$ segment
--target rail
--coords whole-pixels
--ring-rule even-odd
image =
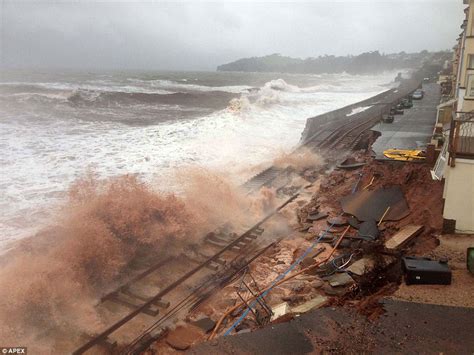
[[[84,353],[93,347],[106,341],[109,336],[155,303],[160,300],[171,291],[198,272],[217,259],[226,252],[232,250],[232,247],[236,246],[251,235],[253,231],[258,228],[269,219],[294,200],[298,195],[298,193],[292,196],[270,213],[236,239],[228,244],[219,251],[198,266],[188,271],[187,273],[152,297],[147,301],[97,335],[77,349],[73,353],[73,355],[78,355]]]
[[[456,115],[451,121],[449,136],[448,150],[450,158],[449,162],[450,166],[454,167],[456,158],[474,159],[474,111],[469,112],[457,112],[452,115]]]

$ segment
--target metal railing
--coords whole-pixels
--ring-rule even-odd
[[[459,112],[453,113],[449,135],[449,146],[448,146],[450,158],[449,164],[454,168],[456,158],[474,159],[474,111],[469,112]]]

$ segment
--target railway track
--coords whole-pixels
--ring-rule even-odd
[[[333,135],[323,140],[319,146],[320,149],[345,149],[352,148],[357,142],[360,135],[375,125],[379,120],[381,116],[374,116],[376,117],[360,122],[356,121],[345,124],[340,127],[335,131]]]
[[[375,116],[361,122],[360,120],[349,120],[349,122],[344,122],[345,117],[342,119],[334,121],[330,126],[321,130],[303,145],[297,148],[295,151],[304,148],[308,148],[317,151],[327,151],[333,149],[350,149],[357,143],[358,139],[365,131],[369,129],[377,123],[382,115],[375,115]],[[271,166],[254,176],[241,186],[251,193],[258,190],[264,186],[271,186],[277,189],[286,185],[291,179],[291,173],[293,172],[291,168],[280,168],[275,166]],[[275,181],[278,181],[277,187],[274,185]]]
[[[120,353],[133,354],[144,348],[160,334],[160,330],[166,327],[167,322],[178,316],[187,312],[217,289],[231,280],[261,253],[251,256],[255,251],[255,242],[264,232],[262,225],[298,196],[297,192],[285,200],[277,209],[239,235],[220,231],[210,233],[205,237],[203,245],[196,245],[185,255],[181,255],[180,259],[171,258],[146,266],[121,286],[102,297],[101,304],[115,304],[130,311],[117,320],[103,331],[83,343],[73,354],[83,354],[97,347],[107,348],[117,354],[113,337],[116,333],[119,338],[125,333],[133,334],[131,339],[126,341],[129,345]],[[307,147],[320,151],[329,151],[337,149],[350,149],[356,144],[362,134],[376,124],[380,117],[377,115],[366,120],[344,118],[335,121],[316,134],[302,146],[297,148]],[[279,191],[291,181],[292,169],[270,166],[241,185],[249,194],[259,190],[262,186],[271,186]],[[153,275],[167,274],[166,268],[173,263],[194,265],[170,282],[162,282],[168,285],[151,295],[144,295],[134,289],[134,285],[148,282]],[[137,326],[136,320],[144,316],[145,320]]]
[[[218,239],[227,243],[202,262],[188,271],[151,297],[143,297],[130,290],[131,284],[143,279],[161,268],[165,263],[154,265],[154,271],[148,270],[142,273],[131,282],[110,293],[101,300],[105,302],[114,302],[123,306],[133,308],[130,312],[75,350],[72,354],[83,354],[95,347],[113,347],[115,342],[109,337],[140,315],[155,317],[160,313],[160,309],[165,310],[170,307],[170,302],[165,298],[178,298],[183,294],[188,294],[187,297],[206,294],[206,288],[213,287],[223,276],[217,277],[208,271],[219,271],[219,265],[223,266],[229,264],[231,271],[237,259],[250,253],[255,245],[254,241],[263,234],[262,225],[298,196],[296,193],[285,201],[276,209],[239,236],[231,240]],[[134,298],[143,303],[132,303],[129,298]],[[176,313],[175,305],[171,310],[166,312],[165,317],[170,312]],[[218,248],[218,243],[211,244],[214,248]],[[181,312],[185,307],[180,307]],[[133,332],[131,328],[127,331]]]

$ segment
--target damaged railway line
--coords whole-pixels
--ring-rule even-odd
[[[133,354],[139,353],[160,336],[172,320],[183,316],[208,297],[216,290],[230,283],[240,274],[258,257],[276,243],[275,241],[265,246],[259,246],[257,242],[265,232],[264,225],[286,206],[298,197],[298,191],[303,186],[298,186],[288,189],[293,172],[291,167],[283,168],[271,166],[244,183],[242,187],[250,194],[265,186],[274,188],[280,196],[281,203],[277,208],[262,219],[238,234],[226,227],[207,234],[203,240],[202,244],[189,246],[189,252],[178,257],[161,260],[150,265],[142,265],[126,283],[103,296],[98,306],[105,307],[110,314],[118,313],[120,317],[109,317],[115,320],[102,332],[93,336],[83,336],[83,345],[75,350],[73,354],[83,354],[97,347],[114,353]],[[344,152],[359,146],[366,132],[380,120],[383,113],[388,111],[392,105],[411,92],[420,84],[416,81],[408,80],[400,85],[398,89],[392,89],[355,105],[350,105],[334,112],[309,119],[300,145],[295,151],[304,148],[323,153],[327,159],[327,165],[320,168],[318,173],[322,174],[327,168],[328,164],[333,165],[342,157],[337,152]],[[167,270],[172,270],[171,265],[181,270],[180,276],[171,276]],[[353,107],[369,107],[359,113],[352,114]],[[117,345],[118,340],[127,346]],[[146,285],[155,283],[152,288]],[[314,124],[319,118],[319,125]],[[156,285],[158,279],[162,284]]]

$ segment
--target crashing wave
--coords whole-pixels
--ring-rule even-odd
[[[165,90],[177,91],[186,92],[194,92],[192,91],[201,92],[223,92],[237,94],[250,90],[252,87],[245,85],[216,86],[210,86],[193,84],[189,84],[188,81],[183,79],[179,81],[175,81],[162,79],[150,80],[144,80],[131,78],[126,80],[130,81],[128,82],[138,83],[142,85],[148,85],[153,88],[157,88]]]
[[[169,105],[181,105],[199,107],[211,107],[224,108],[227,102],[235,95],[223,92],[206,92],[188,93],[184,92],[170,93],[155,93],[133,92],[109,91],[99,91],[79,89],[72,93],[68,98],[68,102],[73,105],[82,106],[116,106],[142,104],[147,104],[152,105],[156,104]]]
[[[292,92],[300,92],[300,87],[296,86],[286,83],[283,79],[279,78],[279,79],[272,80],[264,84],[264,85],[262,89],[266,89],[266,88],[279,91]]]
[[[289,98],[284,95],[302,92],[302,89],[298,87],[287,83],[282,79],[278,79],[272,80],[266,83],[260,88],[252,88],[241,94],[239,98],[232,99],[229,103],[227,109],[232,112],[241,112],[250,110],[252,106],[261,107],[261,108],[285,102]]]
[[[5,100],[14,100],[19,103],[40,103],[52,104],[59,103],[67,101],[68,96],[60,93],[47,93],[27,92],[22,93],[17,93],[2,95],[0,95],[0,99]]]

